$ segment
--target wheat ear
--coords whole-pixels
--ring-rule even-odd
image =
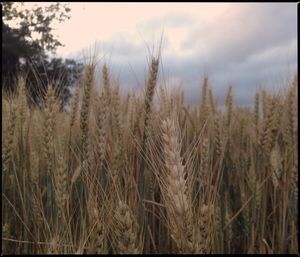
[[[8,135],[6,141],[6,143],[3,148],[2,158],[3,168],[3,172],[5,173],[9,168],[9,163],[11,162],[13,154],[14,134],[16,122],[16,107],[14,106],[13,105],[10,111],[10,115],[8,125],[6,129],[7,133],[5,134]]]
[[[84,91],[83,100],[82,104],[80,122],[81,134],[82,150],[81,148],[82,154],[82,162],[88,159],[88,145],[89,125],[89,117],[91,94],[93,83],[94,70],[94,66],[90,64],[87,68],[86,73],[86,77],[84,83]]]
[[[56,186],[56,199],[59,210],[59,216],[61,216],[61,214],[64,208],[67,197],[67,170],[66,163],[63,157],[59,156],[58,159],[58,166],[55,178]]]
[[[44,139],[43,143],[44,147],[44,156],[48,170],[49,173],[52,167],[52,158],[54,151],[54,134],[55,122],[54,111],[55,99],[54,90],[50,84],[48,88],[46,96],[44,114]]]
[[[131,211],[128,205],[120,201],[115,212],[114,216],[115,226],[115,237],[116,235],[115,241],[118,254],[137,254],[141,253],[141,245],[139,241],[138,234],[139,227],[136,220]]]
[[[227,114],[227,126],[229,127],[231,122],[232,116],[233,100],[232,86],[230,85],[227,93],[226,100]]]
[[[76,118],[77,111],[78,107],[80,92],[81,86],[80,88],[79,84],[74,94],[71,105],[70,116],[70,128],[72,128],[74,126]]]
[[[106,99],[103,94],[102,96],[97,98],[97,110],[98,108],[96,115],[96,124],[97,146],[98,154],[100,157],[100,170],[102,166],[105,158],[106,135],[107,109],[108,108]]]
[[[167,207],[167,211],[169,220],[172,238],[173,238],[181,252],[189,253],[194,252],[193,235],[193,224],[190,200],[187,194],[187,190],[186,181],[184,177],[184,167],[182,164],[180,153],[180,145],[178,140],[177,133],[174,123],[168,118],[162,122],[163,139],[166,173],[164,177],[164,186],[162,189]]]

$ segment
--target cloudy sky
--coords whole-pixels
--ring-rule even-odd
[[[221,104],[229,84],[233,85],[235,101],[240,104],[247,104],[252,102],[256,88],[265,87],[271,89],[278,88],[287,77],[295,73],[297,69],[297,3],[243,3],[239,4],[227,3],[70,3],[71,15],[70,20],[56,26],[54,32],[65,46],[58,49],[58,56],[81,58],[88,55],[86,50],[84,55],[82,49],[95,49],[100,60],[103,55],[100,64],[105,60],[111,68],[112,76],[120,81],[122,90],[142,88],[145,80],[150,54],[157,53],[160,45],[160,41],[162,36],[162,63],[159,78],[159,84],[165,83],[168,88],[180,86],[185,92],[186,100],[191,103],[197,103],[200,95],[200,88],[204,74],[208,74],[211,87]]]

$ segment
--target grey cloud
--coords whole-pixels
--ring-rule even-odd
[[[245,105],[253,103],[254,95],[259,86],[271,89],[278,89],[283,78],[296,72],[297,68],[297,56],[296,17],[295,5],[276,4],[242,5],[239,10],[231,9],[226,19],[226,15],[211,24],[204,24],[198,31],[202,31],[199,35],[194,30],[185,46],[195,49],[195,54],[187,56],[178,56],[162,52],[162,63],[159,74],[159,84],[167,82],[169,78],[179,78],[183,82],[181,87],[185,92],[185,100],[190,103],[197,104],[200,96],[202,81],[204,74],[208,74],[210,84],[219,104],[223,104],[229,83],[233,86],[234,99],[236,103]],[[136,44],[128,39],[117,38],[117,40],[107,41],[101,45],[108,51],[112,50],[109,64],[113,78],[120,80],[121,88],[124,92],[128,89],[142,92],[148,75],[147,48],[145,44]],[[165,37],[166,46],[170,43]],[[201,46],[207,51],[201,51]],[[226,27],[229,23],[232,27]]]
[[[245,60],[247,56],[270,47],[278,45],[295,37],[297,28],[295,20],[296,14],[296,5],[292,4],[251,4],[234,6],[217,19],[210,23],[205,24],[191,32],[190,37],[183,43],[182,48],[193,48],[200,55],[205,58],[209,58],[218,57],[219,60],[225,60],[228,62],[239,62]]]
[[[169,78],[178,77],[183,82],[181,87],[185,92],[185,98],[187,102],[194,104],[198,104],[200,95],[202,82],[204,74],[208,74],[210,84],[219,104],[223,104],[224,100],[229,84],[233,86],[235,101],[238,104],[249,104],[253,102],[253,98],[256,90],[260,85],[270,89],[274,88],[278,89],[280,84],[278,80],[290,72],[291,76],[296,70],[296,42],[292,41],[287,44],[277,48],[272,51],[255,55],[238,65],[223,63],[223,66],[215,71],[213,63],[211,66],[203,64],[201,59],[196,56],[186,57],[185,58],[172,55],[162,55],[162,62],[159,73],[159,84],[167,82]],[[112,59],[110,65],[112,76],[116,79],[120,74],[121,87],[125,90],[124,85],[131,90],[143,90],[148,73],[148,67],[146,51],[142,54],[134,58],[128,56],[126,62],[116,56]]]

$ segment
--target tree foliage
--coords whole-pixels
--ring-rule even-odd
[[[53,22],[63,22],[70,18],[69,14],[70,10],[69,6],[58,3],[42,6],[37,4],[30,9],[26,9],[24,3],[8,2],[2,2],[2,69],[3,89],[14,92],[16,87],[15,83],[17,75],[21,72],[26,73],[27,88],[29,88],[31,93],[31,99],[38,103],[38,92],[44,92],[39,87],[45,87],[50,83],[60,88],[61,96],[65,104],[70,96],[69,87],[73,85],[74,81],[79,75],[83,65],[73,60],[64,60],[60,58],[54,58],[50,59],[49,54],[54,53],[59,46],[63,46],[53,34]]]

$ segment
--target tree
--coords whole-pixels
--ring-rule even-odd
[[[15,20],[19,27],[18,29],[21,35],[24,39],[30,43],[35,43],[39,45],[42,49],[51,50],[55,50],[59,46],[63,45],[56,39],[52,33],[53,29],[51,25],[54,21],[62,22],[71,17],[68,14],[71,9],[65,5],[58,3],[43,7],[37,6],[30,9],[21,9],[24,3],[20,3],[4,2],[2,5],[3,14],[2,12],[2,22],[8,24],[10,21]],[[36,35],[36,39],[33,38],[33,33],[37,34]]]
[[[24,3],[2,2],[2,69],[3,89],[14,92],[15,88],[15,81],[18,73],[23,72],[27,73],[27,87],[31,88],[31,98],[38,102],[38,88],[40,85],[47,86],[48,83],[55,81],[54,85],[61,85],[63,93],[62,98],[66,103],[70,94],[68,89],[74,82],[74,78],[78,77],[83,66],[74,60],[63,60],[59,58],[49,59],[47,52],[55,52],[58,46],[63,46],[55,37],[52,32],[53,30],[52,25],[54,21],[62,22],[71,17],[67,14],[71,11],[68,6],[57,3],[42,7],[40,6],[35,6],[31,9],[24,9]],[[44,73],[48,76],[40,75]],[[11,25],[13,21],[15,26]]]
[[[29,83],[29,89],[31,97],[31,101],[36,104],[39,104],[43,98],[46,91],[47,86],[51,84],[55,89],[57,97],[59,98],[62,105],[68,104],[71,95],[69,88],[74,85],[79,78],[83,69],[83,64],[77,62],[71,59],[53,58],[50,60],[45,59],[43,60],[43,64],[31,68],[35,71],[27,74],[26,81],[35,81],[35,83]],[[39,90],[35,90],[38,86]],[[38,78],[35,77],[38,73]]]

